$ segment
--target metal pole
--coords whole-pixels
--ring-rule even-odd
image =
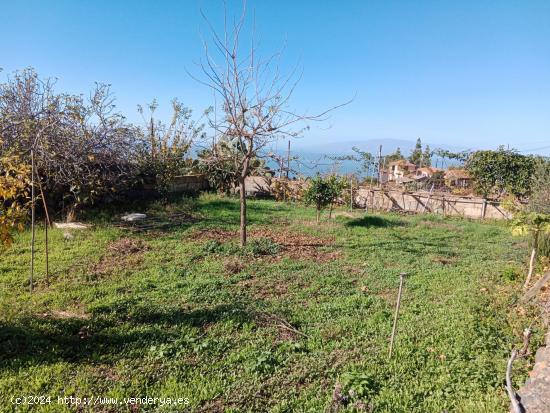
[[[48,233],[48,221],[46,217],[45,222],[45,248],[46,268],[46,282],[49,286],[49,252]]]
[[[400,281],[398,294],[394,319],[392,330],[390,345],[389,350],[389,354],[388,358],[391,359],[392,355],[395,336],[396,332],[398,316],[399,312],[401,299],[402,295],[402,291],[404,280],[404,276],[407,274],[402,272],[401,274],[400,272]]]
[[[287,158],[287,165],[286,178],[289,179],[290,163],[290,147],[291,143],[289,139],[288,143]]]
[[[382,154],[381,156],[382,150],[382,145],[379,145],[378,163],[378,182],[379,188],[381,185],[381,162]]]
[[[30,292],[33,293],[34,264],[34,260],[35,228],[35,193],[34,178],[35,174],[34,151],[34,147],[31,151],[31,225],[32,229],[31,246],[31,258],[30,281]]]
[[[353,211],[353,178],[350,177],[350,211]]]
[[[48,210],[46,201],[42,185],[41,186],[41,181],[37,173],[37,179],[39,187],[43,205],[46,217],[47,223],[47,225],[51,226],[51,223]]]

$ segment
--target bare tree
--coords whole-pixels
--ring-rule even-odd
[[[211,47],[206,41],[204,45],[205,59],[199,63],[204,76],[196,80],[212,89],[220,101],[209,120],[215,134],[213,146],[218,138],[231,142],[238,150],[230,152],[233,157],[225,161],[232,162],[239,172],[237,176],[240,200],[240,245],[245,246],[247,239],[247,212],[245,180],[250,173],[252,159],[260,157],[262,151],[267,149],[276,139],[298,137],[307,127],[306,122],[324,120],[329,112],[348,103],[332,107],[318,114],[298,113],[289,108],[289,103],[300,78],[293,69],[288,75],[281,74],[278,63],[281,57],[281,51],[266,58],[259,57],[255,41],[253,28],[251,38],[248,43],[240,40],[245,25],[246,7],[244,3],[241,17],[232,24],[228,25],[226,11],[223,35],[218,33],[203,14],[212,34]],[[222,157],[229,152],[220,153],[213,150],[213,156]]]

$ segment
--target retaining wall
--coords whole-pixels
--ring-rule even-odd
[[[182,176],[175,176],[169,186],[169,192],[177,193],[178,192],[196,192],[208,189],[209,185],[206,175],[186,175]]]
[[[431,194],[426,191],[410,192],[395,190],[385,190],[374,188],[359,188],[354,195],[354,203],[358,206],[370,210],[378,210],[387,211],[394,210],[421,213],[426,212],[482,219],[484,218],[495,219],[511,219],[511,214],[503,209],[499,202],[486,200],[482,198],[464,197],[443,193]]]

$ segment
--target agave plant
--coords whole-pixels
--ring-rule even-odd
[[[524,286],[525,290],[528,286],[532,276],[536,259],[536,255],[538,247],[539,237],[543,234],[550,234],[550,215],[541,213],[531,212],[529,213],[521,212],[516,215],[512,225],[512,234],[520,236],[525,235],[530,235],[532,238],[532,248],[529,266],[529,271]]]

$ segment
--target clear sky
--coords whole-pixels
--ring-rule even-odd
[[[353,103],[335,112],[324,125],[315,125],[305,138],[304,143],[391,139],[415,140],[419,135],[424,141],[463,147],[495,147],[502,143],[520,149],[550,154],[550,0],[402,1],[382,0],[332,1],[294,0],[260,1],[248,0],[249,17],[254,11],[261,54],[270,54],[286,44],[284,63],[290,67],[298,61],[303,70],[303,77],[292,104],[297,110],[319,110],[355,97]],[[43,76],[58,77],[58,90],[82,93],[90,90],[95,81],[110,83],[116,95],[119,108],[130,120],[139,121],[136,105],[157,98],[163,114],[167,114],[170,100],[175,96],[198,112],[212,104],[212,93],[187,75],[186,70],[199,73],[195,63],[203,56],[202,38],[208,35],[208,29],[200,13],[201,8],[219,28],[223,17],[222,0],[152,1],[0,0],[0,53],[1,81],[14,70],[32,66]],[[228,0],[229,14],[240,11],[241,1]]]

